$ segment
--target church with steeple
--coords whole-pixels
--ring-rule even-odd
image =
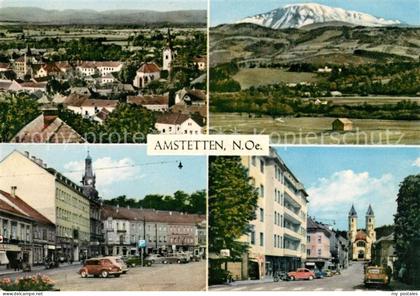
[[[173,47],[172,42],[172,38],[171,34],[170,29],[168,29],[168,33],[167,42],[166,46],[163,51],[163,65],[162,70],[171,72],[176,53]]]
[[[88,252],[86,255],[89,257],[97,256],[103,253],[103,247],[104,239],[102,231],[102,226],[100,214],[101,208],[101,200],[99,196],[98,192],[96,188],[96,176],[93,171],[92,159],[88,150],[87,156],[85,160],[85,171],[82,177],[82,182],[83,194],[89,198],[90,202],[90,244],[88,248]]]
[[[370,204],[365,216],[365,229],[357,229],[357,212],[352,204],[348,217],[349,229],[348,229],[349,253],[349,260],[358,260],[362,261],[367,260],[371,260],[372,256],[372,244],[376,241],[375,222],[375,215]]]

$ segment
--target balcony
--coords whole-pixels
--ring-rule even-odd
[[[299,197],[294,194],[290,189],[285,186],[284,194],[284,198],[285,202],[288,201],[292,206],[300,209],[302,207],[302,203]]]
[[[290,229],[285,227],[284,229],[284,233],[285,237],[286,237],[292,240],[297,241],[301,241],[303,237],[301,234],[294,231]]]
[[[284,218],[288,220],[294,224],[302,225],[302,219],[293,211],[286,207],[284,207]]]
[[[285,249],[284,250],[284,256],[286,256],[297,257],[299,254],[297,250]]]

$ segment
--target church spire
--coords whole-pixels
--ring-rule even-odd
[[[96,184],[96,177],[93,171],[92,159],[90,155],[90,152],[88,151],[85,161],[85,170],[84,174],[82,178],[83,190],[84,194],[90,198],[98,198],[98,193],[95,186]]]
[[[370,204],[369,205],[366,215],[367,216],[374,216],[374,213],[372,208]]]
[[[354,205],[352,205],[352,206],[349,213],[349,217],[357,217],[357,213],[354,207]]]

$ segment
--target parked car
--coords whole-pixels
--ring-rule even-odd
[[[281,281],[285,281],[289,280],[289,278],[286,272],[282,271],[276,271],[275,273],[274,271],[273,280],[275,282],[277,282],[281,280]]]
[[[171,264],[175,263],[179,264],[184,263],[184,264],[189,262],[188,258],[185,256],[168,256],[167,258],[166,256],[167,263]]]
[[[321,279],[325,277],[326,277],[326,273],[324,271],[317,269],[314,270],[315,278],[317,279]]]
[[[323,271],[326,277],[330,277],[334,275],[333,274],[331,270],[329,269],[324,269]]]
[[[159,254],[151,254],[147,256],[146,259],[147,260],[152,262],[152,264],[158,263],[167,264],[168,262],[167,258],[166,257]]]
[[[133,256],[125,258],[125,264],[131,267],[141,266],[141,257],[139,256]],[[143,266],[152,266],[153,262],[152,261],[145,258],[143,262]]]
[[[290,280],[298,280],[303,279],[312,280],[316,277],[315,276],[314,272],[306,268],[300,268],[295,271],[290,272],[287,274]]]
[[[370,266],[366,268],[366,270],[364,278],[364,282],[365,286],[376,285],[385,285],[383,286],[389,285],[390,281],[390,279],[384,267],[372,266]]]
[[[112,259],[112,260],[116,260],[114,261],[121,266],[122,272],[124,274],[126,274],[128,271],[128,267],[127,265],[121,257],[106,257]]]
[[[106,257],[102,258],[94,258],[86,260],[83,267],[79,271],[79,273],[83,279],[91,275],[97,277],[102,276],[100,277],[106,278],[112,275],[118,278],[123,272],[121,265],[116,261],[114,257]]]

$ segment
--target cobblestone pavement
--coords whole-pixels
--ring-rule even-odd
[[[28,273],[18,273],[1,276],[2,278],[7,277],[13,278],[40,273],[48,276],[56,283],[56,287],[63,291],[197,291],[206,289],[206,266],[205,261],[183,264],[156,264],[151,267],[140,267],[130,268],[127,274],[124,274],[117,278],[112,277],[104,279],[91,277],[87,278],[81,278],[77,272],[80,268],[80,265],[69,266],[48,270],[44,270]]]

